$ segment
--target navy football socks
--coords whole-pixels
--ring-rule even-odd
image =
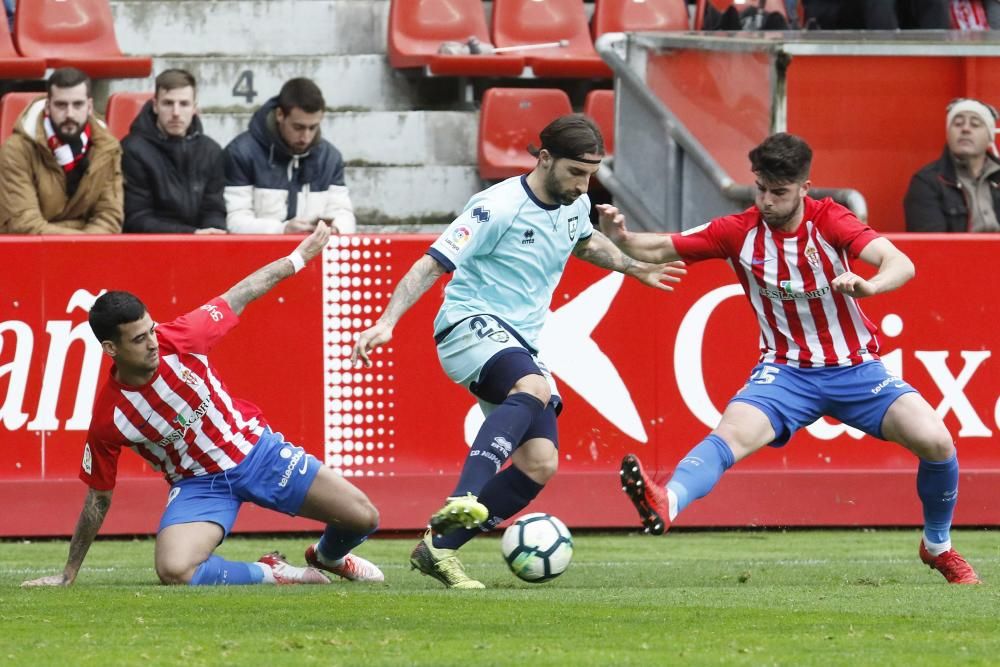
[[[512,453],[515,446],[520,443],[531,424],[545,410],[545,405],[533,395],[525,392],[518,392],[508,396],[503,403],[487,416],[474,441],[462,469],[460,477],[452,496],[463,496],[469,493],[478,496],[486,483],[497,474]]]
[[[544,487],[533,480],[515,466],[511,465],[488,481],[477,499],[489,509],[490,517],[480,528],[456,530],[446,535],[432,537],[434,548],[458,549],[478,534],[490,530],[498,525],[505,519],[513,516],[528,505]]]

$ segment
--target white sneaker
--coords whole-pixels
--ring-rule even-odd
[[[275,583],[280,585],[295,584],[331,584],[330,580],[320,571],[313,567],[296,567],[288,563],[284,555],[277,552],[272,552],[262,556],[257,562],[269,568]]]
[[[305,552],[305,561],[314,568],[325,570],[350,581],[377,582],[383,582],[385,578],[381,570],[371,562],[359,556],[350,553],[345,556],[341,564],[337,565],[328,565],[319,560],[318,543],[308,546]]]

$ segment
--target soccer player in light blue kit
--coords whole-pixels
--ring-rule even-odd
[[[430,528],[411,554],[411,566],[452,588],[484,588],[483,584],[467,575],[455,551],[483,530],[487,531],[526,507],[554,474],[558,465],[556,417],[562,406],[552,375],[538,357],[537,342],[555,289],[571,254],[602,268],[627,274],[652,287],[669,291],[684,271],[681,264],[647,264],[625,255],[589,223],[590,201],[586,194],[591,176],[597,172],[605,150],[601,133],[592,120],[578,113],[556,118],[540,133],[541,149],[528,148],[539,160],[531,173],[506,180],[472,197],[465,209],[400,281],[380,319],[358,337],[351,360],[370,364],[369,353],[391,340],[394,325],[444,272],[454,272],[433,327],[440,362],[449,377],[477,396],[486,418],[471,447],[453,493],[430,520]]]

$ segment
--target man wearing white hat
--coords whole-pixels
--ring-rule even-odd
[[[964,98],[953,101],[947,108],[946,129],[947,146],[938,160],[924,167],[913,176],[904,199],[906,230],[918,232],[1000,232],[1000,162],[997,158],[996,137],[998,113],[994,107],[978,100]]]

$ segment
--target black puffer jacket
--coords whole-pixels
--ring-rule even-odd
[[[954,163],[947,146],[941,157],[936,161],[925,166],[914,175],[904,198],[904,207],[907,232],[968,232],[970,227],[969,208],[965,193],[958,180]],[[995,172],[986,178],[990,182],[994,211],[1000,220],[1000,172]],[[987,160],[998,161],[992,155],[987,154]]]
[[[199,117],[195,116],[186,136],[180,139],[166,136],[156,124],[156,118],[149,100],[130,126],[130,132],[122,142],[123,150],[122,166],[125,184],[125,219],[123,231],[127,233],[192,233],[197,229],[211,227],[225,230],[224,175],[224,153],[218,143],[203,134]]]

